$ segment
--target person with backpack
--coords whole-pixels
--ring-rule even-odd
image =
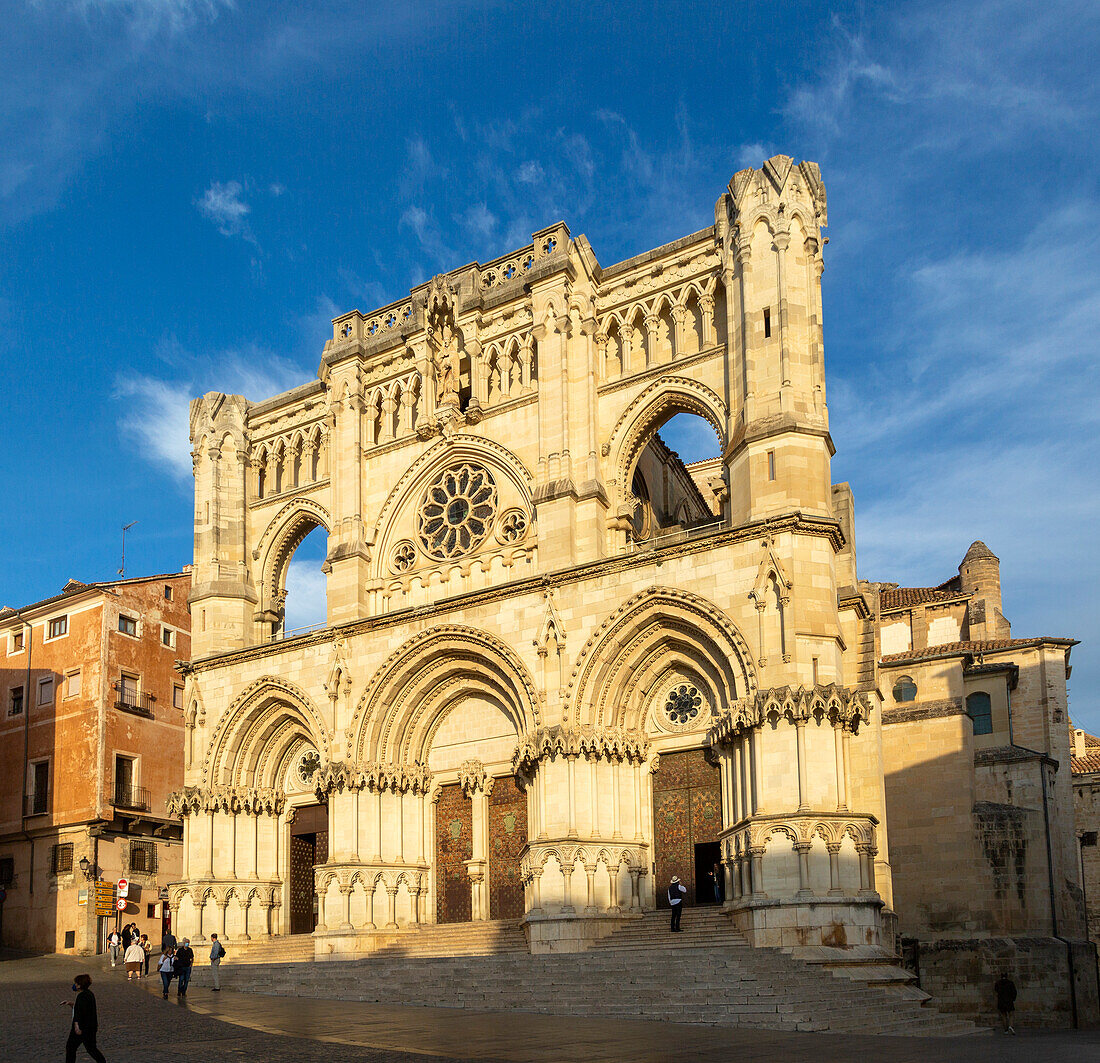
[[[174,950],[168,947],[164,947],[158,962],[157,969],[161,977],[163,992],[163,998],[168,999],[171,981],[175,974],[174,963]]]
[[[181,946],[176,950],[174,960],[174,970],[178,978],[177,995],[186,995],[192,973],[194,961],[194,953],[189,944],[189,938],[185,937]]]
[[[212,933],[211,936],[212,943],[210,953],[210,965],[213,983],[212,991],[220,991],[220,965],[222,958],[226,955],[226,951],[219,940],[217,933]]]
[[[90,1057],[98,1063],[106,1063],[105,1058],[96,1045],[98,1026],[97,1006],[94,994],[90,991],[91,979],[88,974],[79,974],[74,979],[72,988],[77,995],[74,1001],[61,1001],[61,1006],[72,1006],[72,1020],[65,1050],[66,1063],[75,1063],[76,1050],[82,1043]]]
[[[672,914],[671,919],[671,932],[681,932],[680,924],[683,906],[683,898],[687,891],[677,876],[672,876],[667,895]]]
[[[113,930],[107,939],[112,968],[116,966],[119,954],[121,943],[121,937],[116,930]]]

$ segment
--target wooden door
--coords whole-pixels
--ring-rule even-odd
[[[516,785],[514,777],[496,778],[489,799],[489,830],[490,919],[520,919],[525,914],[524,893],[520,872],[520,860],[528,839],[527,794]]]
[[[312,933],[315,928],[314,909],[313,910],[314,892],[315,834],[291,835],[289,852],[290,868],[290,934]]]
[[[471,920],[471,889],[465,861],[472,859],[472,805],[457,783],[442,787],[436,808],[435,824],[436,844],[436,920],[440,923],[464,922]]]
[[[668,908],[667,890],[672,876],[678,876],[687,890],[687,903],[695,903],[698,887],[707,888],[708,882],[696,883],[696,844],[716,841],[722,828],[721,813],[720,773],[718,768],[707,763],[701,749],[661,755],[659,769],[653,776],[655,871],[656,902],[658,907]]]

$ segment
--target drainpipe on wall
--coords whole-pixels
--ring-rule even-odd
[[[29,717],[31,709],[31,662],[33,647],[33,625],[23,621],[25,628],[25,637],[27,656],[27,662],[23,692],[24,738],[24,751],[22,777],[22,788],[21,825],[23,837],[29,842],[29,859],[28,888],[29,896],[33,897],[34,891],[33,873],[34,869],[34,839],[26,829],[29,761]]]
[[[1052,936],[1066,945],[1067,953],[1071,1011],[1073,1028],[1079,1028],[1078,1007],[1075,980],[1075,970],[1072,943],[1060,935],[1057,908],[1047,790],[1047,770],[1045,765],[1040,762],[1040,773],[1043,802],[1044,825],[1046,841],[1048,876],[1051,910]]]

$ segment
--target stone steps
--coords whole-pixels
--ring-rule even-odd
[[[511,922],[430,926],[397,932],[385,946],[363,959],[317,963],[272,961],[251,965],[252,953],[242,949],[237,963],[222,966],[223,985],[274,996],[356,1000],[373,1003],[600,1017],[635,1018],[768,1029],[955,1036],[986,1032],[925,1007],[926,996],[892,972],[880,951],[854,955],[853,963],[843,964],[848,955],[828,955],[823,963],[809,963],[778,950],[750,948],[720,910],[687,910],[682,934],[670,935],[666,913],[654,912],[625,920],[621,927],[582,953],[529,955],[521,925]],[[871,979],[852,977],[861,965],[873,971]]]

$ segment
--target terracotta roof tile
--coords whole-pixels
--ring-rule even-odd
[[[1025,639],[1001,639],[978,641],[966,641],[949,643],[883,656],[880,662],[887,664],[945,656],[960,655],[975,655],[1012,649],[1038,646],[1045,643],[1076,645],[1076,640],[1056,637],[1038,637]]]
[[[902,608],[930,602],[945,601],[956,599],[962,596],[961,591],[936,587],[900,588],[880,590],[880,602],[882,611]]]
[[[1092,747],[1083,757],[1071,756],[1071,770],[1073,774],[1100,773],[1100,747]]]

